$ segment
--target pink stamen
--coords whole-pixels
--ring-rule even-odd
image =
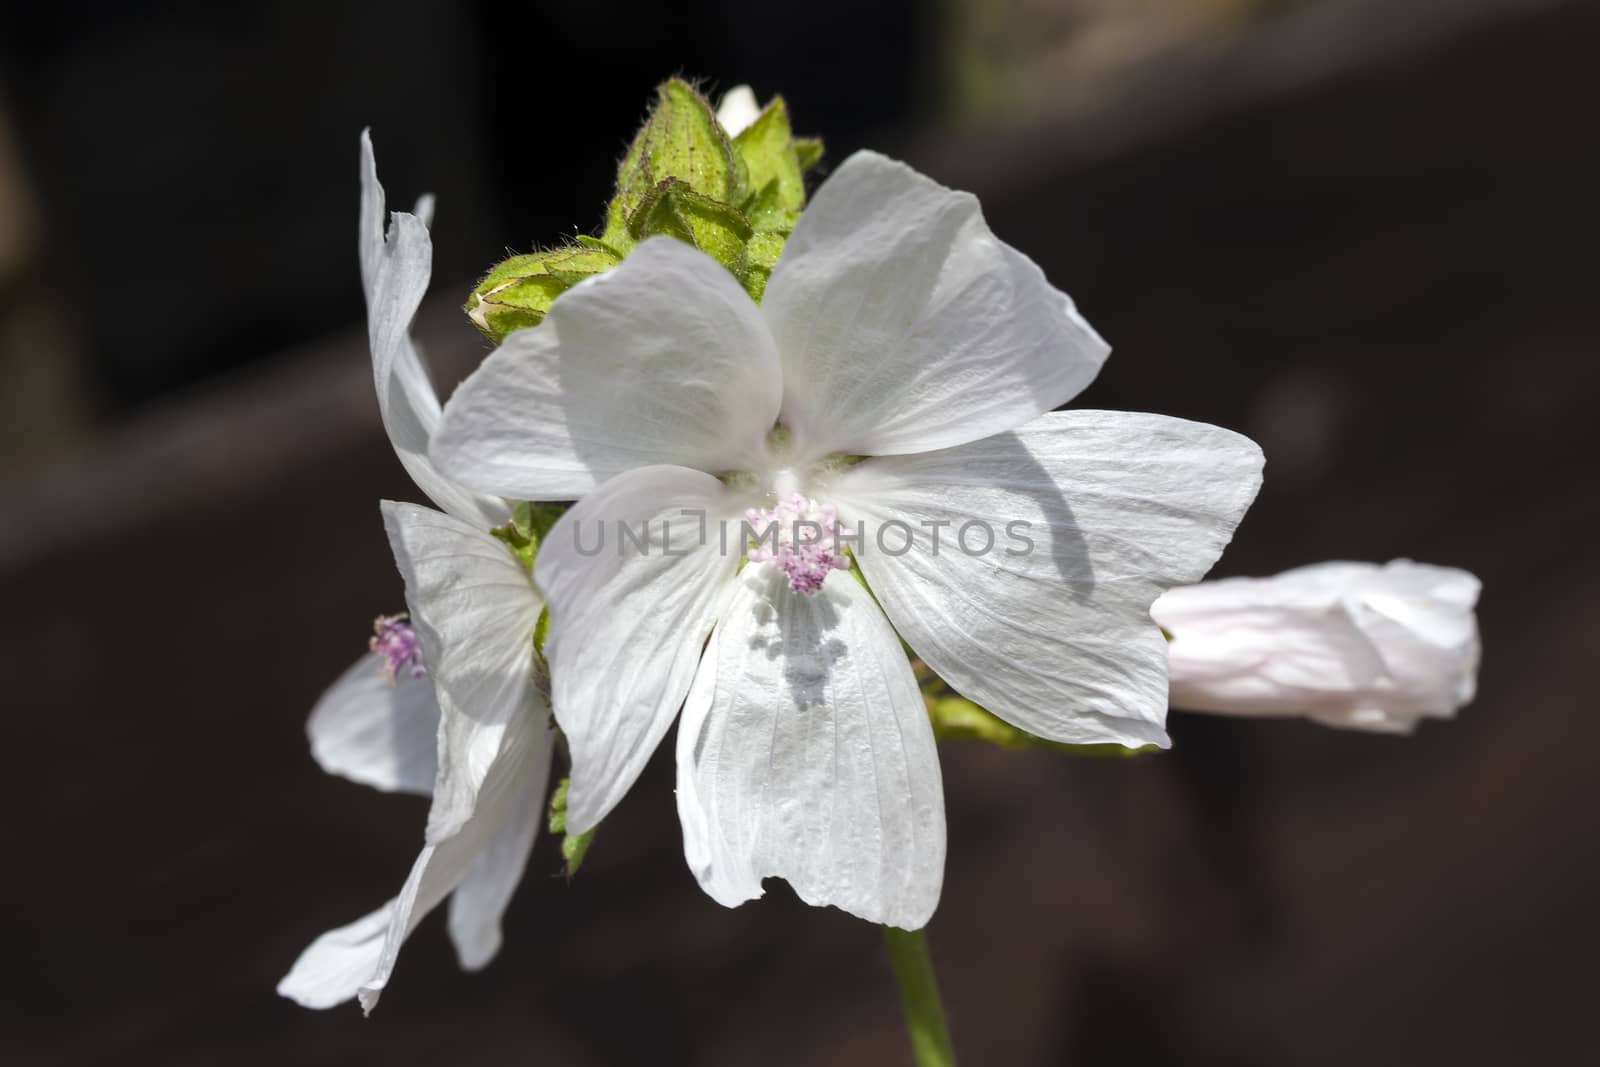
[[[750,562],[769,565],[785,574],[792,589],[805,595],[812,595],[821,589],[830,572],[849,569],[849,560],[837,544],[837,511],[832,506],[819,504],[797,492],[781,499],[772,509],[748,509],[745,517],[757,541],[749,553]]]
[[[369,641],[369,649],[385,660],[385,670],[391,683],[395,682],[401,670],[408,668],[411,678],[423,677],[427,674],[418,637],[406,614],[402,613],[391,616],[378,616],[373,623],[374,635]]]

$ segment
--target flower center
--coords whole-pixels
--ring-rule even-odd
[[[848,569],[849,561],[837,542],[838,520],[835,508],[818,502],[785,486],[773,507],[748,509],[746,519],[754,536],[754,543],[747,555],[751,562],[768,566],[783,573],[794,591],[810,596],[820,590],[830,571]]]
[[[412,678],[422,677],[427,674],[418,637],[406,614],[402,613],[391,616],[378,616],[373,623],[374,635],[369,641],[369,649],[385,660],[385,669],[391,683],[395,682],[402,669],[408,669]]]

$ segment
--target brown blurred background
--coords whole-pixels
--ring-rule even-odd
[[[1591,1011],[1600,938],[1594,661],[1600,645],[1593,423],[1600,382],[1596,263],[1600,4],[1573,0],[949,0],[941,4],[528,4],[329,0],[315,5],[91,4],[0,12],[0,660],[7,837],[0,943],[0,1059],[6,1063],[889,1064],[909,1062],[877,932],[836,912],[807,909],[776,883],[764,901],[727,912],[702,896],[682,862],[669,763],[658,758],[567,885],[553,841],[541,841],[507,921],[507,947],[484,974],[458,973],[437,916],[412,937],[378,1013],[305,1011],[273,995],[274,984],[309,939],[374,907],[397,889],[419,845],[425,805],[322,776],[307,754],[302,720],[322,687],[361,650],[370,617],[401,604],[375,501],[417,496],[382,439],[364,349],[355,249],[356,131],[370,123],[394,202],[437,192],[435,296],[418,327],[436,362],[458,379],[485,351],[456,308],[473,276],[501,254],[594,226],[622,148],[659,78],[677,71],[786,94],[800,130],[827,136],[831,160],[871,143],[981,197],[995,231],[1039,260],[1118,349],[1082,403],[1196,417],[1251,433],[1268,452],[1267,484],[1217,573],[1267,573],[1315,559],[1411,557],[1469,568],[1484,578],[1482,695],[1457,720],[1400,740],[1306,726],[1174,715],[1174,751],[1129,762],[944,749],[951,835],[944,902],[930,931],[964,1064],[1265,1065],[1600,1063]]]

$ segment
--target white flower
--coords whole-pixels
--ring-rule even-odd
[[[749,85],[738,85],[723,95],[716,112],[717,120],[723,127],[728,137],[736,137],[747,128],[754,123],[763,110]]]
[[[1332,562],[1299,568],[1265,579],[1233,578],[1172,590],[1161,597],[1151,611],[1156,621],[1172,635],[1169,652],[1172,707],[1236,715],[1303,716],[1331,726],[1408,733],[1422,717],[1448,718],[1474,698],[1480,646],[1474,609],[1480,589],[1479,579],[1465,571],[1399,560],[1386,564]]]
[[[666,237],[646,241],[618,267],[563,294],[539,328],[513,333],[451,398],[432,448],[440,468],[470,487],[522,500],[580,499],[542,544],[535,574],[550,603],[553,706],[573,753],[568,820],[575,832],[593,827],[627,791],[679,712],[678,801],[689,862],[706,892],[729,906],[760,895],[764,876],[784,877],[804,900],[909,929],[925,924],[939,898],[945,841],[941,780],[930,723],[897,633],[960,692],[1031,733],[1069,742],[1165,743],[1166,646],[1148,608],[1163,589],[1197,580],[1215,560],[1258,487],[1262,455],[1251,441],[1221,429],[1159,416],[1089,411],[1050,413],[1090,383],[1109,350],[1032,261],[993,237],[972,196],[948,190],[891,159],[860,152],[817,190],[757,306],[713,259]],[[742,536],[724,550],[717,530],[755,508],[763,521],[832,508],[848,529],[901,521],[887,544],[816,545],[790,569],[777,558],[741,569]],[[586,552],[598,528],[649,523],[652,550]],[[970,520],[1002,538],[987,555],[956,550],[953,540]],[[823,558],[850,546],[873,592]],[[1033,550],[1007,555],[1006,523],[1028,523]],[[709,537],[683,512],[704,511]]]
[[[533,677],[531,639],[543,605],[527,571],[487,529],[510,518],[505,502],[473,493],[440,474],[426,456],[428,438],[440,416],[439,402],[408,330],[430,279],[431,245],[425,221],[431,204],[419,202],[417,216],[395,212],[385,241],[384,205],[369,138],[363,132],[360,249],[376,389],[382,418],[394,449],[415,482],[445,513],[410,504],[383,502],[383,518],[405,585],[413,632],[397,618],[381,619],[373,653],[362,657],[320,698],[308,724],[314,755],[326,770],[378,788],[433,796],[425,845],[397,898],[360,920],[319,937],[300,957],[277,990],[307,1007],[329,1007],[358,996],[369,1011],[389,979],[402,943],[424,916],[450,895],[449,930],[463,968],[481,968],[499,951],[501,916],[521,876],[539,825],[551,754],[548,707]]]

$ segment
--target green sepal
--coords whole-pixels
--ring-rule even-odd
[[[772,270],[780,258],[788,236],[786,232],[768,231],[754,233],[745,248],[744,274],[741,280],[754,301],[760,302]]]
[[[628,217],[623,199],[616,195],[608,205],[604,230],[598,241],[604,246],[624,258],[633,250],[637,242],[628,229]]]
[[[526,536],[519,530],[513,521],[489,529],[490,534],[507,545],[512,553],[524,567],[531,571],[537,549],[537,543]]]
[[[1122,758],[1160,751],[1159,746],[1149,745],[1132,748],[1115,744],[1078,745],[1048,740],[1011,725],[975,703],[957,694],[923,661],[912,656],[912,668],[921,688],[936,740],[979,741],[1009,750],[1046,749],[1073,755],[1095,758]],[[907,645],[907,656],[913,655]]]
[[[774,178],[748,199],[743,210],[753,228],[758,231],[786,234],[793,229],[799,218],[799,212],[785,207],[783,200],[784,194],[778,179]]]
[[[567,829],[567,801],[571,777],[563,777],[551,797],[548,820],[548,826],[551,833],[562,835],[561,851],[565,862],[565,875],[569,878],[577,873],[593,840],[597,828],[581,834],[568,834]]]
[[[540,658],[544,658],[544,649],[550,626],[550,617],[548,605],[541,607],[540,615],[536,623],[533,640],[535,649]]]
[[[1041,748],[1078,756],[1097,758],[1124,758],[1160,751],[1159,746],[1149,745],[1133,748],[1115,744],[1076,745],[1044,739],[1011,725],[969,700],[956,696],[929,697],[924,693],[936,740],[980,741],[1008,750]]]
[[[734,149],[748,170],[750,193],[741,205],[759,229],[770,228],[757,222],[756,200],[768,196],[768,187],[776,183],[771,195],[770,210],[796,215],[803,209],[805,202],[803,173],[784,100],[781,96],[770,101],[757,119],[734,139]],[[792,228],[792,218],[784,228]]]
[[[799,164],[802,172],[809,171],[820,162],[824,154],[824,144],[820,138],[795,138],[794,146]]]
[[[570,287],[616,266],[620,260],[607,248],[594,249],[580,246],[561,249],[549,255],[545,265],[547,272]]]
[[[738,157],[708,102],[693,87],[679,79],[671,79],[658,87],[658,103],[631,145],[618,170],[616,194],[608,209],[606,229],[599,240],[617,251],[630,250],[638,231],[624,232],[642,205],[663,182],[674,178],[695,193],[723,203],[737,205],[747,196],[748,175],[744,162]]]
[[[497,345],[513,330],[539,324],[556,298],[577,283],[615,266],[621,260],[609,248],[572,245],[548,251],[512,256],[490,270],[469,295],[465,308],[469,318],[485,337]]]
[[[738,275],[742,270],[746,243],[755,233],[748,220],[734,207],[696,192],[680,180],[673,178],[662,182],[640,205],[630,222],[629,230],[640,240],[656,235],[672,236],[703,251]]]
[[[578,234],[575,239],[578,244],[584,248],[609,253],[618,259],[623,258],[623,254],[605,243],[599,238],[584,234]]]
[[[491,535],[505,543],[521,563],[531,571],[535,562],[539,546],[551,528],[567,508],[566,504],[522,501],[514,504],[510,521],[490,530]]]
[[[557,298],[574,285],[618,264],[646,237],[665,234],[695,246],[728,267],[755,301],[762,299],[768,280],[805,203],[804,173],[822,157],[821,140],[793,137],[786,105],[781,96],[769,102],[753,124],[731,140],[708,103],[689,83],[674,78],[658,86],[656,103],[618,167],[616,193],[608,205],[602,235],[578,235],[570,246],[511,257],[495,266],[470,293],[465,309],[479,331],[495,345],[513,331],[539,325]]]

